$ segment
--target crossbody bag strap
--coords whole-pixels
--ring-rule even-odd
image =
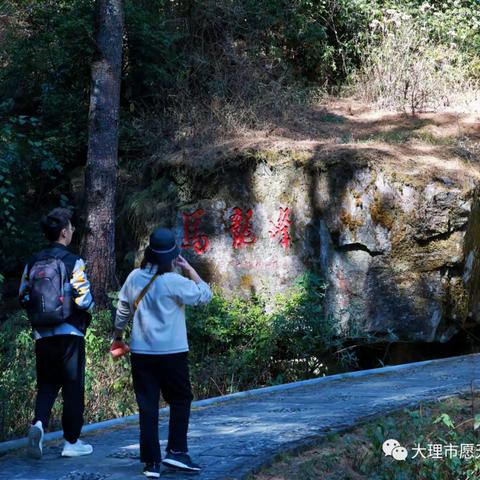
[[[151,285],[154,281],[159,275],[159,273],[155,273],[148,283],[143,289],[134,302],[134,310],[136,310],[138,306],[138,305],[149,289]]]

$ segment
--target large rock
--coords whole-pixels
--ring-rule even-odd
[[[457,163],[456,169],[449,165],[448,171],[410,169],[410,164],[371,162],[357,170],[358,163],[350,161],[347,165],[336,163],[318,175],[316,192],[321,221],[322,268],[328,280],[326,309],[328,313],[338,320],[340,326],[353,336],[371,334],[406,340],[445,341],[457,331],[457,324],[465,322],[467,315],[466,289],[462,278],[464,259],[464,237],[468,227],[472,228],[474,222],[469,222],[472,199],[478,173],[472,179],[472,171]],[[422,158],[416,158],[415,165],[422,165]],[[471,242],[478,246],[479,236]]]
[[[480,206],[471,207],[480,173],[455,158],[438,162],[427,151],[412,158],[397,155],[391,148],[382,149],[355,145],[310,145],[294,150],[251,150],[221,154],[217,162],[190,161],[173,157],[160,162],[154,172],[165,184],[152,199],[156,214],[148,216],[145,232],[157,224],[174,227],[180,244],[187,239],[183,214],[203,210],[203,215],[198,218],[198,251],[204,247],[204,236],[208,237],[208,248],[199,255],[192,246],[183,251],[208,277],[227,292],[241,295],[262,294],[270,297],[289,286],[294,279],[307,269],[319,269],[327,282],[325,313],[335,319],[339,329],[352,337],[366,337],[370,335],[416,341],[446,341],[466,322],[480,321],[480,252],[479,248]],[[234,249],[231,229],[232,215],[241,211],[244,216],[249,208],[251,212],[251,230],[247,232],[246,245]],[[282,244],[279,236],[272,238],[272,232],[281,212],[288,208],[290,244]],[[162,195],[162,191],[169,192],[169,202]]]

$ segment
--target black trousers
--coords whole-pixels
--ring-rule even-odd
[[[71,443],[75,443],[80,435],[83,424],[84,400],[85,356],[85,342],[83,337],[72,335],[60,335],[39,339],[35,343],[37,382],[37,395],[36,399],[34,423],[40,419],[45,429],[48,425],[52,408],[60,389],[62,390],[63,404],[62,424],[65,440]]]
[[[189,376],[188,359],[188,352],[159,355],[140,354],[132,353],[131,358],[133,384],[139,409],[140,425],[140,460],[145,463],[160,462],[161,458],[158,430],[159,413],[159,399],[161,391],[164,400],[170,405],[169,433],[168,438],[167,451],[188,452],[187,435],[191,402],[193,398]]]

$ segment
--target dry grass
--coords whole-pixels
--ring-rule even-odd
[[[161,202],[169,191],[163,183],[166,174],[175,176],[175,184],[182,186],[183,180],[178,175],[188,176],[197,187],[213,183],[211,179],[245,162],[262,162],[272,166],[289,163],[304,164],[320,170],[328,169],[332,165],[350,164],[364,168],[380,168],[398,180],[423,188],[426,182],[447,180],[459,185],[468,185],[480,179],[480,128],[479,115],[461,112],[427,113],[412,115],[382,110],[353,98],[326,98],[320,103],[295,106],[295,116],[291,112],[283,118],[270,118],[269,127],[243,128],[236,132],[214,134],[207,121],[203,126],[208,141],[201,143],[194,139],[186,140],[180,145],[153,143],[150,156],[142,161],[137,160],[130,173],[131,182],[138,182],[147,175],[149,184],[130,185],[122,217],[142,235],[159,219],[168,216],[167,205],[150,202],[152,197]],[[145,126],[144,135],[151,135],[156,129],[154,124]],[[172,199],[182,192],[172,191]],[[158,120],[158,129],[163,121]],[[202,199],[202,192],[197,192]]]
[[[372,44],[367,50],[360,70],[355,74],[352,87],[353,91],[365,101],[377,104],[381,108],[415,113],[430,111],[447,111],[453,109],[474,112],[480,108],[480,86],[478,82],[467,77],[469,59],[463,54],[455,43],[443,44],[436,42],[410,16],[403,16],[398,12],[392,11],[391,15],[374,25],[381,40]]]
[[[149,160],[151,167],[183,165],[188,167],[214,169],[220,164],[224,165],[236,158],[257,152],[264,152],[265,160],[273,159],[280,160],[285,157],[295,160],[326,162],[333,161],[347,151],[357,152],[355,161],[377,161],[387,164],[392,163],[405,169],[410,165],[417,165],[427,173],[431,167],[457,171],[468,170],[468,176],[478,170],[479,159],[480,126],[479,115],[459,112],[418,114],[414,116],[380,110],[353,98],[332,98],[315,105],[303,106],[299,115],[295,118],[283,121],[282,125],[269,130],[261,129],[250,130],[200,146],[188,146],[174,151],[155,153]]]

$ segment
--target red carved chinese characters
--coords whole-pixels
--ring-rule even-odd
[[[256,242],[256,238],[251,229],[252,227],[251,222],[252,212],[251,208],[247,210],[244,218],[242,210],[237,207],[233,209],[233,214],[230,216],[231,224],[229,229],[233,240],[233,248],[237,249]]]
[[[229,230],[233,241],[232,245],[235,250],[256,243],[257,239],[252,230],[252,219],[253,213],[252,209],[247,209],[244,214],[241,208],[235,207],[229,218],[230,222]],[[196,253],[201,255],[207,251],[209,244],[208,236],[199,232],[201,218],[205,213],[204,209],[200,208],[192,213],[182,213],[184,225],[184,237],[180,248],[185,249],[193,248]],[[277,238],[282,247],[286,250],[289,249],[291,240],[290,233],[290,226],[292,222],[289,217],[289,207],[284,208],[280,207],[280,212],[276,223],[270,221],[272,227],[268,232],[269,236],[273,239]]]
[[[273,228],[269,230],[269,234],[272,239],[278,236],[279,238],[279,242],[284,248],[286,251],[289,247],[291,239],[289,233],[289,229],[292,222],[290,221],[289,216],[289,207],[284,208],[280,207],[280,212],[276,225],[271,221]]]
[[[193,248],[197,254],[203,254],[207,250],[209,243],[208,236],[199,234],[199,227],[201,216],[205,213],[203,209],[198,209],[191,214],[185,213],[182,214],[184,223],[184,238],[180,248],[184,249]]]

